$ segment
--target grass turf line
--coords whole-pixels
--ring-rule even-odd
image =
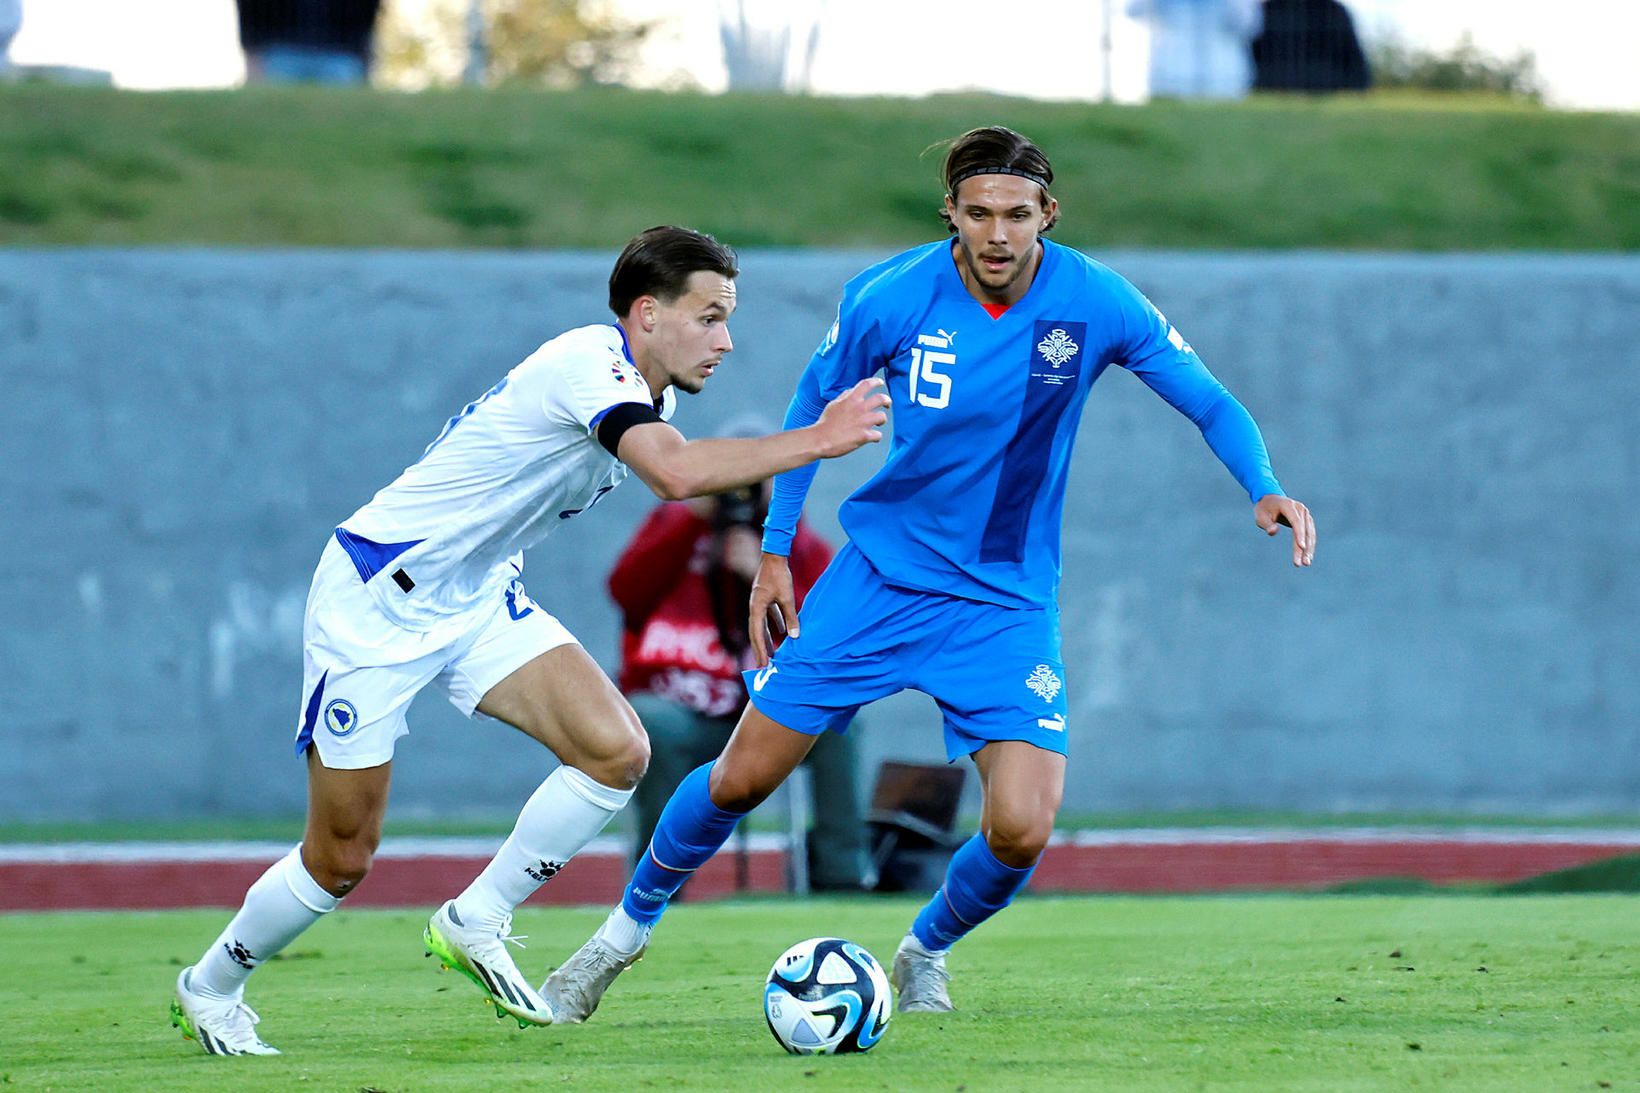
[[[258,1031],[287,1054],[275,1059],[208,1058],[168,1027],[165,1010],[174,975],[222,926],[222,912],[0,915],[7,974],[0,982],[0,1084],[19,1089],[449,1090],[548,1087],[585,1090],[762,1089],[792,1082],[805,1089],[1294,1090],[1637,1088],[1640,1054],[1632,1017],[1640,1008],[1640,954],[1630,897],[1027,898],[986,927],[951,957],[957,1014],[896,1016],[881,1046],[864,1057],[787,1057],[766,1033],[758,993],[769,963],[788,945],[810,934],[841,933],[887,957],[917,905],[913,900],[753,901],[673,908],[646,960],[627,973],[589,1025],[523,1030],[493,1019],[476,989],[418,956],[422,914],[347,910],[322,922],[253,979],[250,1001],[265,1018]],[[546,910],[520,913],[516,928],[532,937],[520,964],[533,979],[572,950],[601,919],[602,910]]]
[[[901,247],[938,237],[939,150],[922,151],[977,124],[1007,124],[1030,134],[1053,156],[1064,217],[1054,237],[1080,248],[1330,248],[1377,250],[1634,250],[1640,247],[1640,115],[1559,113],[1496,100],[1425,96],[1259,97],[1240,103],[1159,102],[1140,107],[1057,103],[972,95],[903,99],[841,99],[778,95],[670,95],[609,89],[569,92],[470,89],[410,95],[361,89],[265,87],[217,92],[136,93],[27,84],[0,87],[0,245],[201,245],[612,249],[651,223],[682,223],[713,232],[736,246]]]

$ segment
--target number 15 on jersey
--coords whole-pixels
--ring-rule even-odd
[[[949,351],[950,338],[919,334],[917,347],[912,347],[909,374],[909,398],[913,402],[935,410],[949,406],[952,377],[942,369],[955,364],[955,354]]]

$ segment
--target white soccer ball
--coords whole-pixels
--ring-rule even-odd
[[[804,1055],[862,1052],[874,1047],[886,1031],[892,1012],[891,988],[879,962],[862,947],[840,938],[812,938],[792,946],[775,961],[764,988],[764,1011],[770,1029],[777,1041],[790,1053]]]

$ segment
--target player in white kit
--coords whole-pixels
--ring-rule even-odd
[[[507,722],[544,744],[562,762],[530,797],[502,849],[467,889],[435,912],[423,936],[428,952],[472,979],[497,1009],[527,1026],[552,1023],[551,1008],[520,973],[508,950],[512,910],[551,877],[625,805],[648,763],[648,740],[632,708],[571,634],[524,592],[522,551],[589,507],[632,472],[667,500],[718,493],[879,440],[887,398],[868,380],[834,401],[814,426],[763,437],[688,441],[668,424],[678,389],[698,393],[732,346],[726,323],[735,306],[736,255],[710,237],[677,227],[645,231],[625,246],[610,277],[610,306],[619,321],[571,330],[546,343],[447,424],[420,459],[335,530],[313,577],[304,626],[304,688],[296,747],[309,769],[309,808],[304,840],[251,886],[238,913],[199,960],[178,975],[172,1021],[210,1054],[277,1054],[254,1030],[259,1018],[242,1000],[249,974],[340,902],[366,875],[381,834],[395,741],[407,732],[405,712],[418,691],[436,680],[459,710]]]

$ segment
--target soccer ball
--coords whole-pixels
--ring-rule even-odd
[[[885,1033],[892,1011],[891,989],[879,962],[862,947],[840,938],[812,938],[792,946],[775,961],[764,988],[764,1011],[770,1029],[776,1040],[790,1053],[804,1055],[864,1052],[873,1047]]]

